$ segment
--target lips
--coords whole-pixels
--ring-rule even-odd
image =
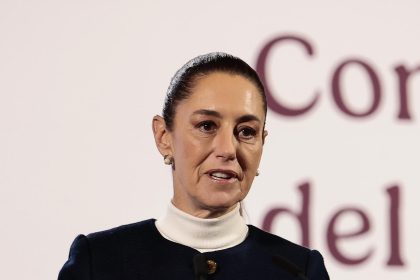
[[[225,180],[238,179],[238,175],[235,171],[229,170],[224,170],[219,169],[215,170],[211,170],[206,173],[213,179],[216,180]]]

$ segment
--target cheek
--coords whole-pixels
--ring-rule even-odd
[[[176,141],[175,150],[175,156],[178,160],[183,166],[188,166],[193,167],[197,165],[205,159],[207,154],[209,145],[208,141],[201,139],[197,139],[193,137],[183,137],[180,141]]]
[[[244,158],[246,162],[248,170],[249,169],[255,170],[258,168],[259,164],[262,154],[262,147],[251,147],[247,149],[244,149],[243,154]]]

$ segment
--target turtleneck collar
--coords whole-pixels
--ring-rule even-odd
[[[195,249],[201,252],[205,252],[219,250],[229,248],[239,244],[246,238],[248,231],[248,227],[239,212],[239,205],[233,210],[220,217],[208,219],[198,218],[179,210],[171,202],[165,215],[156,221],[156,226],[161,235],[167,239]]]

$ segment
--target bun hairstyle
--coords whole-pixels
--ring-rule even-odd
[[[265,115],[267,111],[267,104],[264,87],[256,71],[245,62],[239,58],[226,53],[218,52],[213,52],[196,57],[189,61],[178,70],[171,80],[170,84],[167,91],[163,111],[163,116],[166,126],[169,130],[172,130],[177,105],[183,100],[188,98],[191,94],[196,81],[200,78],[215,72],[222,72],[241,76],[247,79],[254,84],[259,91],[262,99]]]

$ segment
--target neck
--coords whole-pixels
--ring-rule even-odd
[[[247,237],[248,228],[244,220],[239,213],[239,204],[231,211],[223,215],[216,218],[211,218],[205,219],[196,217],[186,213],[177,208],[171,203],[165,215],[156,222],[156,226],[163,237],[174,242],[182,244],[193,248],[201,252],[213,251],[232,247],[242,242]]]

